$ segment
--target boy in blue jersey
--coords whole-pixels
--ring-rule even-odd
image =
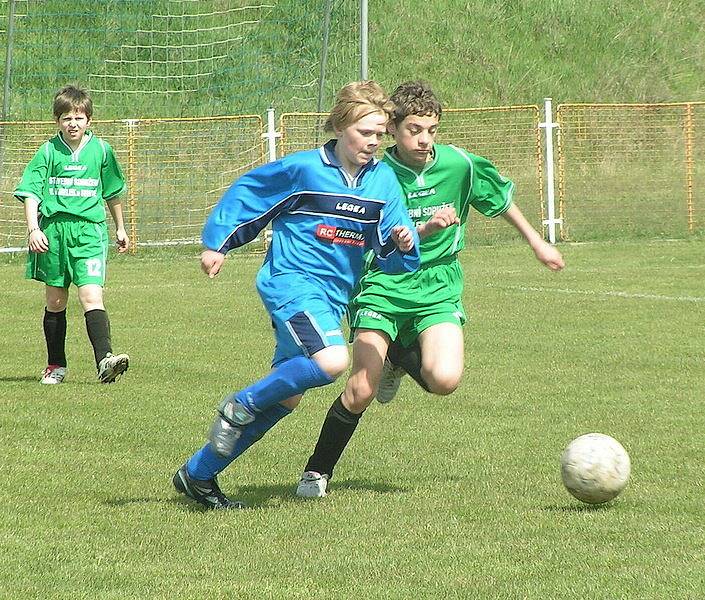
[[[371,249],[380,268],[389,273],[415,270],[419,266],[418,237],[402,201],[401,190],[391,167],[373,158],[385,133],[392,106],[381,87],[372,81],[350,83],[341,90],[324,128],[336,136],[321,148],[292,154],[248,172],[234,183],[211,213],[203,230],[202,270],[212,279],[221,269],[227,252],[254,239],[267,223],[272,222],[272,241],[255,283],[273,323],[276,341],[271,374],[249,386],[223,398],[207,441],[172,477],[176,490],[209,509],[240,508],[243,503],[231,501],[220,491],[216,476],[299,404],[305,390],[329,384],[348,369],[349,357],[340,323],[363,265],[363,255]]]

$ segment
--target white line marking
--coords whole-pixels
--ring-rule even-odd
[[[618,291],[605,291],[583,290],[523,286],[502,286],[488,285],[492,288],[545,293],[556,293],[580,295],[592,296],[617,297],[631,299],[643,299],[648,300],[671,301],[700,303],[705,302],[705,297],[693,296],[673,296],[653,294],[633,293]]]

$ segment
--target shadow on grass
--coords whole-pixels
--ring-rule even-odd
[[[0,376],[0,383],[23,382],[34,382],[39,383],[41,378],[41,371],[39,374],[33,375]],[[97,379],[93,380],[81,379],[69,379],[67,378],[59,387],[63,388],[73,386],[97,386],[98,382]],[[41,386],[45,388],[56,387],[56,385]]]
[[[41,373],[38,375],[10,376],[0,376],[0,382],[39,382],[41,377]]]
[[[574,513],[595,512],[607,510],[613,505],[609,502],[601,504],[581,504],[559,505],[551,505],[543,507],[542,511],[558,513]]]
[[[237,487],[237,492],[223,491],[230,499],[242,502],[246,505],[245,509],[257,509],[276,508],[294,503],[304,503],[312,500],[297,497],[295,494],[296,484],[276,485],[245,485]],[[122,507],[134,504],[169,504],[185,507],[195,512],[206,512],[210,510],[185,497],[174,490],[173,495],[167,498],[157,496],[153,497],[142,496],[107,498],[101,503],[111,507]],[[335,483],[331,489],[332,494],[339,490],[364,491],[379,494],[396,494],[405,493],[407,489],[382,483],[358,479],[346,479]]]

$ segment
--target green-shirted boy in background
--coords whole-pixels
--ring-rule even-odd
[[[88,335],[93,347],[99,382],[112,383],[129,368],[128,354],[112,354],[109,319],[103,301],[109,239],[104,202],[108,205],[115,225],[118,252],[127,252],[130,242],[124,226],[121,203],[118,197],[126,188],[123,174],[110,145],[88,130],[93,112],[92,100],[84,89],[68,84],[54,96],[53,113],[60,131],[40,147],[25,169],[14,195],[24,203],[28,234],[28,255],[26,277],[45,283],[46,306],[43,321],[49,362],[40,381],[44,384],[60,384],[68,372],[65,348],[68,289],[72,282],[76,285],[80,302],[83,308]]]

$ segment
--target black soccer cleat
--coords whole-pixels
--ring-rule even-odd
[[[173,478],[173,485],[177,491],[205,507],[209,509],[221,510],[246,508],[244,504],[238,501],[232,501],[223,494],[218,485],[216,478],[209,480],[195,480],[188,475],[186,464],[184,464],[175,474]]]

